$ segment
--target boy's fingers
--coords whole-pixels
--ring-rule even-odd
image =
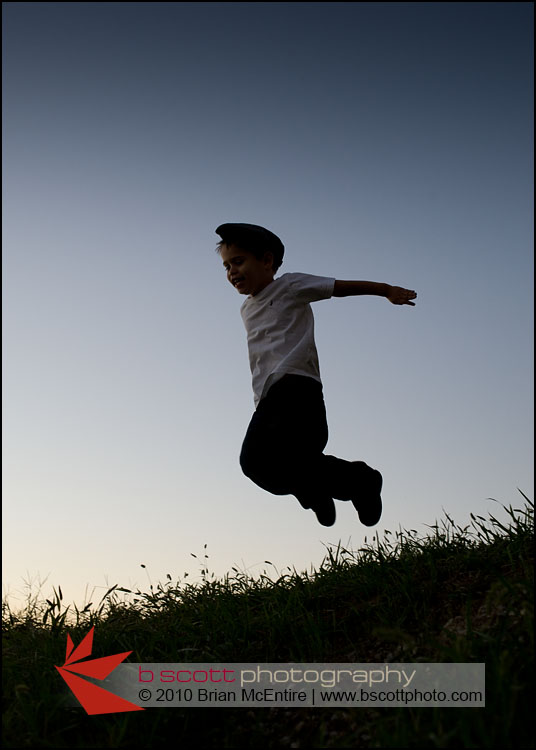
[[[417,293],[413,290],[408,290],[399,288],[394,291],[398,292],[390,298],[392,303],[397,305],[401,305],[405,304],[415,306],[415,304],[409,300],[416,299]]]

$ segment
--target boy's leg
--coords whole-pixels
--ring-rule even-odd
[[[362,461],[349,462],[326,454],[324,458],[324,464],[327,475],[327,483],[331,490],[333,497],[340,500],[351,500],[358,513],[361,522],[367,526],[374,526],[379,522],[382,512],[382,506],[381,493],[383,480],[380,472],[372,468]]]
[[[250,423],[242,448],[240,463],[245,474],[262,488],[274,494],[294,494],[305,508],[313,508],[321,524],[330,526],[335,520],[335,511],[332,496],[324,484],[323,456],[322,452],[327,442],[327,425],[321,384],[313,379],[301,376],[287,375],[273,385],[259,404]]]
[[[240,461],[244,473],[262,488],[274,494],[294,494],[304,508],[313,507],[321,524],[330,525],[335,521],[334,506],[325,499],[351,500],[363,524],[371,527],[378,522],[382,512],[381,495],[382,475],[363,462],[351,462],[323,454],[329,436],[321,384],[314,379],[302,376],[287,375],[272,386],[254,413],[243,444]],[[315,506],[320,507],[320,515]]]

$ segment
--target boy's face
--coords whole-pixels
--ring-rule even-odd
[[[274,274],[273,267],[273,255],[266,252],[263,259],[258,259],[250,252],[242,249],[235,245],[223,245],[220,252],[223,264],[229,281],[237,290],[241,294],[254,296],[264,289],[273,280]]]

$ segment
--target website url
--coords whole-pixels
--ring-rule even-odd
[[[360,703],[402,703],[406,704],[417,703],[484,703],[484,697],[482,691],[442,691],[434,689],[429,691],[411,690],[369,691],[362,688],[355,691],[320,691],[321,701],[327,703]]]

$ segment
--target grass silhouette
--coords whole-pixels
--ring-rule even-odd
[[[265,572],[256,579],[236,569],[220,579],[209,573],[205,550],[200,583],[173,582],[171,575],[145,593],[112,586],[96,607],[65,606],[60,586],[44,602],[34,597],[23,612],[16,613],[3,604],[4,708],[4,747],[153,747],[169,743],[213,747],[427,747],[532,747],[533,591],[533,505],[522,492],[525,504],[521,510],[503,506],[507,520],[471,515],[471,525],[460,528],[448,515],[423,538],[414,531],[385,532],[357,551],[331,546],[318,569],[304,574],[290,569],[274,578]],[[206,707],[88,717],[67,695],[53,665],[63,663],[67,631],[77,644],[92,625],[96,627],[94,657],[131,650],[130,662],[346,662],[486,662],[486,708],[258,708]]]

